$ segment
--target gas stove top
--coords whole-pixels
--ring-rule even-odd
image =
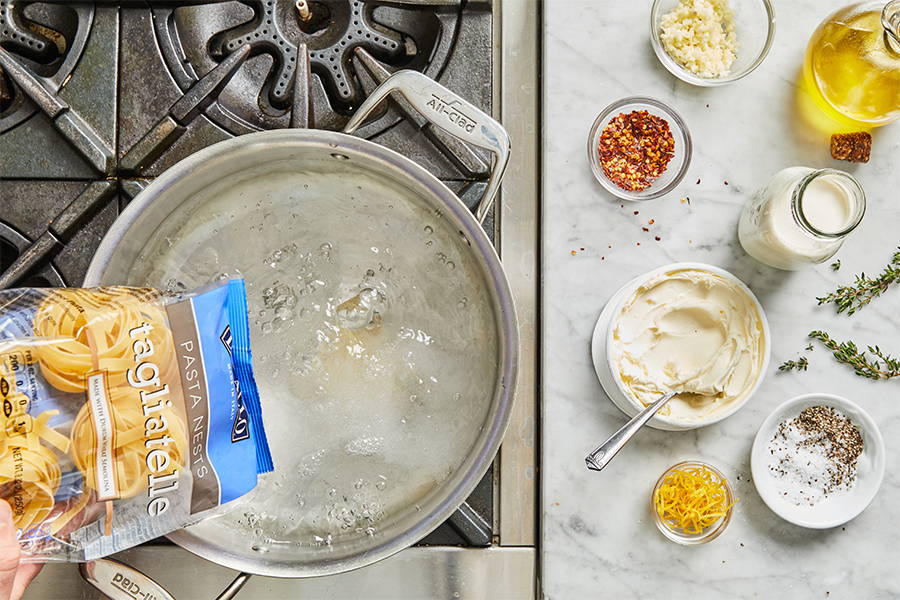
[[[152,179],[183,158],[218,141],[255,131],[289,127],[341,130],[362,100],[392,72],[400,68],[420,70],[491,114],[500,95],[497,81],[499,0],[277,0],[59,3],[0,0],[0,286],[79,286],[96,247],[119,213]],[[418,162],[441,179],[472,208],[481,196],[488,176],[489,158],[428,124],[401,101],[394,101],[357,132]],[[500,469],[495,465],[460,511],[423,541],[425,545],[472,547],[497,546],[500,541]],[[483,223],[492,240],[502,233],[502,221],[493,214]],[[187,552],[157,545],[146,552]],[[524,501],[533,503],[533,488]]]
[[[72,202],[77,204],[66,215],[67,229],[51,226],[43,245],[56,259],[29,273],[39,283],[78,285],[100,238],[122,207],[152,178],[192,152],[235,135],[272,128],[304,126],[340,130],[361,100],[393,70],[410,67],[436,78],[490,113],[492,101],[491,4],[457,0],[406,2],[347,0],[311,2],[305,16],[296,2],[268,0],[234,2],[61,4],[1,1],[0,6],[0,199],[0,236],[4,269],[46,231],[47,224]],[[486,158],[429,126],[397,102],[358,132],[416,160],[474,203],[488,174]]]

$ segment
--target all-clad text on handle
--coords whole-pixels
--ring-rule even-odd
[[[139,571],[121,563],[110,559],[99,559],[78,565],[84,579],[102,593],[113,600],[175,600],[173,596],[161,586]]]
[[[402,70],[395,73],[376,88],[362,104],[345,127],[345,133],[353,133],[376,107],[392,93],[398,92],[420,113],[432,123],[454,136],[473,145],[490,151],[494,157],[492,171],[483,197],[476,210],[476,218],[482,223],[494,201],[509,159],[510,143],[508,134],[498,122],[481,110],[440,84],[419,72],[410,70]]]

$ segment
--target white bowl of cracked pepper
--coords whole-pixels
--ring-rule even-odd
[[[648,97],[628,97],[610,104],[595,119],[588,138],[588,159],[595,178],[608,192],[621,199],[634,201],[651,200],[669,193],[681,182],[689,167],[692,153],[692,144],[687,125],[674,109],[659,101]]]
[[[799,526],[816,529],[826,529],[844,524],[862,513],[875,497],[883,479],[885,467],[885,448],[882,436],[873,419],[858,405],[841,397],[820,392],[796,397],[782,404],[769,415],[758,431],[751,452],[751,471],[757,491],[770,509],[784,519]]]

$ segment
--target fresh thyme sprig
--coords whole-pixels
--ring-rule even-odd
[[[809,337],[820,341],[830,350],[838,361],[851,367],[857,375],[875,380],[888,379],[900,376],[900,360],[899,360],[884,352],[877,346],[867,346],[868,352],[874,359],[867,355],[865,351],[860,351],[852,341],[836,342],[824,331],[813,331],[809,333]]]
[[[888,289],[893,283],[900,282],[900,251],[894,253],[890,262],[877,277],[873,278],[868,277],[863,273],[856,275],[854,284],[839,287],[833,292],[825,296],[817,298],[819,305],[832,303],[836,305],[838,314],[845,312],[849,315],[852,315]]]
[[[778,367],[779,371],[792,371],[790,370],[806,371],[808,367],[808,360],[805,356],[801,356],[796,360],[788,360],[783,363]]]

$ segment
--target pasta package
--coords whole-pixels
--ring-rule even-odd
[[[219,507],[255,489],[258,476],[273,469],[252,369],[244,280],[232,279],[190,294],[172,294],[147,288],[120,287],[43,289],[31,288],[0,291],[0,496],[10,504],[25,561],[84,561],[99,558],[171,532],[224,509]]]

